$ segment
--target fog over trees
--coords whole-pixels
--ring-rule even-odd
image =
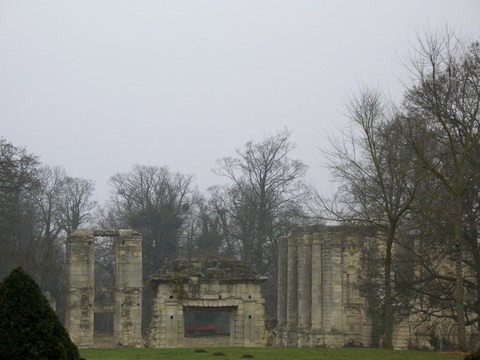
[[[329,167],[336,180],[341,184],[333,205],[320,198],[320,202],[330,220],[373,226],[385,241],[384,262],[384,292],[383,309],[375,309],[383,314],[384,346],[392,349],[393,321],[393,297],[392,280],[393,248],[398,231],[408,214],[416,193],[418,180],[408,145],[400,134],[400,124],[402,120],[394,109],[389,108],[379,91],[371,89],[361,89],[356,97],[350,100],[348,110],[352,123],[359,131],[343,134],[343,142],[339,143],[332,142],[332,149],[326,155],[330,161]]]
[[[380,316],[377,326],[386,347],[392,347],[392,328],[405,313],[441,318],[442,314],[431,311],[432,307],[453,309],[453,316],[458,326],[458,344],[461,349],[467,349],[465,327],[472,324],[480,329],[480,45],[479,41],[468,41],[446,27],[433,34],[421,34],[406,63],[410,78],[402,79],[406,88],[401,103],[392,104],[385,90],[363,86],[347,101],[346,112],[351,121],[351,129],[335,135],[322,151],[328,160],[327,166],[338,186],[336,193],[331,196],[309,185],[305,179],[308,169],[301,159],[295,159],[290,129],[272,129],[272,134],[237,145],[234,157],[222,157],[212,166],[222,185],[214,184],[203,193],[196,188],[194,174],[182,174],[159,163],[156,167],[133,163],[130,171],[113,174],[110,179],[110,197],[103,205],[95,202],[93,181],[69,176],[63,168],[42,164],[37,155],[2,138],[0,144],[0,277],[4,278],[14,267],[22,266],[42,287],[56,298],[60,317],[64,307],[65,238],[78,227],[132,228],[143,234],[143,274],[144,280],[169,261],[179,257],[195,257],[212,254],[238,258],[252,266],[258,273],[269,277],[263,288],[270,317],[275,318],[278,240],[297,226],[319,222],[348,224],[372,228],[384,241],[380,273],[381,285],[367,278],[361,289]],[[112,271],[109,243],[105,241],[97,265],[107,273]],[[412,271],[412,263],[420,264],[422,271]],[[450,265],[454,271],[447,274],[443,269]],[[149,297],[145,296],[144,308],[149,306]],[[380,291],[367,291],[376,286]],[[401,306],[412,303],[408,310]]]
[[[405,312],[401,305],[407,303],[417,305],[406,310],[416,312],[421,316],[436,317],[439,322],[443,316],[454,316],[458,327],[458,346],[465,351],[467,347],[465,326],[478,323],[478,264],[479,239],[478,194],[480,142],[480,46],[478,42],[466,42],[448,27],[419,36],[418,43],[406,65],[412,78],[412,84],[407,87],[402,104],[386,106],[379,90],[361,89],[350,103],[349,111],[353,126],[360,130],[342,136],[327,153],[333,175],[341,184],[333,200],[317,197],[327,219],[372,226],[385,238],[386,248],[384,255],[384,286],[379,301],[383,318],[382,331],[385,347],[391,347],[392,326]],[[416,259],[423,269],[414,273],[412,265]],[[453,309],[449,312],[439,313],[437,309]],[[466,297],[465,288],[472,295]]]

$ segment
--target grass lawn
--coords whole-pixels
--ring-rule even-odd
[[[117,360],[133,360],[137,359],[148,360],[152,359],[161,360],[189,360],[216,359],[220,360],[225,359],[242,359],[242,355],[249,354],[253,355],[253,359],[262,360],[339,360],[345,359],[352,360],[460,360],[464,358],[459,355],[443,353],[404,351],[396,351],[376,349],[324,349],[320,348],[312,349],[282,348],[275,347],[259,348],[204,348],[208,352],[202,353],[196,353],[194,349],[189,348],[175,349],[82,349],[81,354],[88,360],[104,360],[108,359]],[[223,352],[226,356],[215,356],[214,352]]]

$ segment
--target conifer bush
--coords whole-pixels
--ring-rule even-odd
[[[480,348],[478,351],[472,352],[468,354],[464,357],[464,360],[480,360]]]
[[[82,359],[75,344],[71,340],[66,330],[56,315],[40,288],[30,276],[22,268],[15,268],[0,284],[0,359],[48,359],[71,360]]]

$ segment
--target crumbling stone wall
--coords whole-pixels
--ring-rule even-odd
[[[290,237],[282,239],[279,243],[278,266],[278,281],[277,326],[275,330],[275,340],[278,345],[293,347],[340,347],[352,345],[372,346],[372,317],[369,313],[366,299],[358,291],[359,280],[369,278],[368,268],[372,266],[368,253],[373,251],[379,254],[384,254],[384,243],[375,233],[350,227],[316,226],[299,227]],[[405,314],[394,323],[393,346],[397,349],[415,348],[420,349],[433,349],[432,336],[438,342],[452,344],[456,343],[456,326],[450,309],[439,309],[437,315],[443,317],[441,321],[436,317],[429,317],[425,314],[411,312]],[[471,325],[467,329],[471,349],[478,347],[480,337]],[[419,297],[408,307],[418,309],[431,306]],[[454,268],[445,264],[444,274],[448,275]],[[437,349],[443,349],[441,344],[437,345]],[[377,261],[382,262],[381,256]]]
[[[278,272],[278,297],[276,337],[277,344],[285,346],[312,347],[320,346],[337,347],[348,345],[356,345],[371,346],[371,319],[366,310],[366,302],[359,294],[355,286],[361,273],[361,258],[358,251],[358,244],[339,234],[340,228],[310,227],[301,227],[292,236],[281,240],[279,245]],[[376,241],[367,237],[363,241]]]
[[[94,313],[113,313],[113,341],[112,346],[127,347],[142,347],[143,343],[141,331],[142,297],[142,235],[132,230],[92,230],[76,230],[67,237],[67,291],[66,326],[72,340],[78,347],[94,347]],[[95,289],[94,277],[95,253],[95,237],[115,237],[115,287],[109,288]],[[110,292],[113,296],[114,301],[113,306],[94,301],[96,292]]]
[[[206,337],[195,343],[189,338],[185,338],[185,312],[189,309],[198,309],[207,310],[223,309],[229,312],[230,320],[230,329],[229,336],[222,340],[217,338],[216,345],[223,341],[221,345],[232,346],[265,346],[267,342],[267,334],[265,326],[265,301],[261,293],[261,283],[267,279],[257,275],[248,267],[236,260],[229,260],[216,257],[208,257],[197,259],[177,259],[150,277],[150,282],[154,288],[155,294],[152,310],[153,314],[147,338],[147,346],[158,348],[187,347],[192,346],[206,346],[215,344]]]

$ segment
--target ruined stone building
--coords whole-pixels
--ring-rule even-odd
[[[76,230],[67,237],[67,290],[66,327],[73,342],[80,347],[155,347],[210,346],[264,346],[267,342],[265,326],[265,301],[261,293],[261,284],[267,279],[258,275],[250,268],[239,261],[213,257],[187,260],[183,259],[175,260],[150,277],[147,285],[153,287],[155,294],[152,307],[153,314],[146,338],[142,337],[142,235],[132,230]],[[95,287],[95,243],[98,238],[114,238],[115,284],[110,287]],[[112,325],[112,332],[106,334],[97,328],[98,320],[106,317]]]
[[[368,347],[371,343],[371,319],[366,310],[365,299],[359,296],[353,285],[357,282],[358,271],[361,267],[361,258],[358,254],[359,248],[352,242],[347,241],[335,231],[316,231],[322,229],[315,227],[304,227],[295,232],[291,237],[283,239],[279,245],[278,272],[278,324],[276,330],[277,341],[279,345],[306,347],[325,346],[340,347],[350,343],[362,344]]]
[[[145,285],[142,280],[142,235],[132,230],[76,230],[67,237],[67,287],[65,324],[72,340],[80,347],[149,347],[160,348],[208,346],[264,346],[270,343],[266,327],[265,300],[261,293],[261,285],[266,279],[241,262],[217,257],[206,257],[198,259],[178,259],[168,264],[150,277]],[[383,241],[372,231],[345,227],[310,226],[298,228],[290,237],[279,240],[278,257],[278,281],[277,326],[274,332],[274,340],[279,346],[307,347],[372,346],[375,328],[362,284],[380,285],[384,278],[377,270],[382,267]],[[405,349],[410,347],[431,349],[439,344],[454,344],[456,337],[455,321],[447,309],[438,309],[438,315],[443,318],[441,322],[409,311],[400,315],[394,325],[393,344],[396,349]],[[113,239],[115,269],[113,286],[95,286],[95,264],[96,242],[101,242],[102,238]],[[151,322],[142,339],[142,286],[150,286],[154,292]],[[417,295],[405,308],[419,308],[432,305]],[[468,326],[467,332],[472,348],[479,345],[479,337],[473,326]],[[95,326],[107,318],[112,331],[106,334]],[[448,262],[442,262],[442,274],[450,276],[453,268]],[[417,275],[423,268],[411,265],[413,275]]]
[[[369,311],[366,298],[358,291],[361,281],[371,275],[368,270],[372,268],[370,253],[383,254],[383,242],[371,233],[360,233],[359,229],[328,226],[309,226],[300,228],[289,237],[281,240],[279,245],[278,266],[278,292],[277,315],[278,324],[275,330],[276,342],[280,346],[303,347],[315,347],[372,346],[372,315]],[[405,313],[394,324],[393,343],[395,349],[417,348],[432,349],[432,338],[437,338],[436,342],[452,343],[456,342],[456,329],[454,320],[447,313],[442,322],[437,322],[435,318],[426,318],[414,313]],[[467,332],[471,341],[477,341],[473,328],[468,326]],[[417,299],[407,305],[411,308],[429,305],[419,303]],[[381,255],[376,261],[378,265],[383,266]],[[448,275],[449,267],[445,266],[444,274]]]
[[[66,327],[73,342],[80,347],[109,346],[142,347],[143,343],[141,330],[142,308],[142,235],[132,230],[76,230],[67,237],[67,288]],[[106,288],[95,288],[95,240],[99,237],[114,237],[115,265],[115,286]],[[96,319],[102,315],[112,318],[113,326],[113,332],[106,342],[98,343],[99,339],[94,332]]]
[[[257,275],[252,269],[239,261],[215,257],[208,257],[197,259],[177,259],[149,278],[154,290],[153,316],[146,341],[147,346],[156,348],[206,346],[210,345],[221,346],[264,346],[267,342],[265,326],[265,301],[261,294],[261,284],[267,279]]]

